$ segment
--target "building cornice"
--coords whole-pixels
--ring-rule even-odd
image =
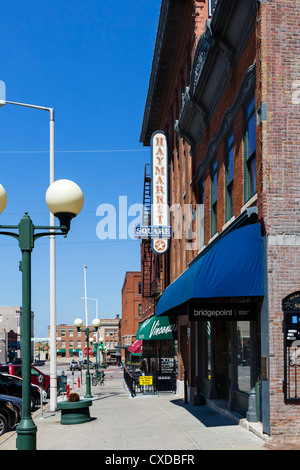
[[[194,56],[190,79],[190,85],[186,90],[181,111],[178,119],[175,124],[176,133],[188,142],[191,148],[192,156],[196,151],[204,134],[205,127],[209,124],[218,106],[227,85],[230,71],[237,63],[253,30],[257,9],[256,0],[224,0],[217,2],[215,10],[211,19],[207,21],[205,32],[199,39]]]
[[[165,90],[170,71],[172,61],[175,49],[183,11],[185,0],[162,0],[159,22],[149,84],[145,107],[140,140],[145,146],[149,146],[152,134],[156,129],[158,118],[160,114]]]

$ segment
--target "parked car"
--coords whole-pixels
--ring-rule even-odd
[[[0,373],[0,394],[8,395],[17,397],[22,398],[22,385],[21,383],[17,383],[13,378],[8,375],[3,375],[5,374]],[[39,391],[35,386],[31,386],[31,410],[34,410],[37,403],[39,403],[40,399],[40,395]]]
[[[50,398],[50,375],[46,374],[45,374],[35,367],[31,365],[31,383],[39,386],[40,385],[39,380],[39,376],[42,375],[43,377],[43,382],[42,386],[43,390],[45,390],[47,394],[47,397]],[[0,367],[0,373],[6,373],[10,375],[14,375],[20,377],[22,377],[22,365],[20,364],[1,364]],[[57,387],[58,385],[58,376],[57,378]]]
[[[7,430],[13,428],[17,423],[17,413],[12,402],[6,398],[2,398],[0,395],[0,436],[4,434]]]
[[[86,369],[87,367],[87,360],[82,360],[80,361],[79,362],[79,363],[82,369]],[[89,368],[94,368],[94,363],[91,361],[89,361]]]
[[[20,422],[22,415],[22,399],[18,397],[7,395],[0,394],[0,398],[4,399],[8,401],[12,402],[12,403],[17,414],[17,423]]]
[[[73,360],[72,360],[70,364],[70,370],[81,370],[82,367],[81,366],[77,361]]]
[[[22,378],[4,373],[3,374],[3,375],[7,375],[9,377],[16,383],[18,383],[22,385]],[[39,398],[40,397],[41,391],[41,387],[34,384],[31,384],[31,388],[32,387],[36,388],[37,394],[39,394]],[[42,394],[43,404],[47,399],[47,395],[46,391],[42,389]],[[39,399],[37,403],[38,404],[40,404],[40,398]]]
[[[44,360],[36,359],[33,364],[33,366],[43,366],[45,365],[45,361]]]

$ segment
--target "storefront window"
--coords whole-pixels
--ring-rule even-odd
[[[200,220],[199,225],[199,249],[203,247],[204,245],[204,209],[205,207],[204,203],[205,199],[204,184],[204,180],[202,177],[199,184],[199,198],[198,202],[200,211],[200,215],[199,220]]]
[[[230,219],[234,214],[233,186],[233,176],[234,158],[233,149],[234,151],[233,140],[233,132],[231,132],[225,142],[225,156],[226,178],[226,193],[225,197],[226,205],[226,221]]]
[[[177,371],[177,359],[175,351],[175,340],[162,340],[160,341],[143,341],[143,357],[147,363],[147,372],[152,373],[156,371],[163,373],[169,373]]]
[[[238,321],[237,324],[236,346],[237,358],[237,374],[238,390],[245,392],[250,393],[251,388],[250,371],[250,321]]]
[[[255,111],[255,99],[254,96],[245,108],[244,123],[245,127],[244,136],[245,167],[245,202],[256,193],[256,134]]]
[[[217,229],[217,186],[218,188],[217,181],[218,177],[217,172],[217,161],[216,157],[211,166],[211,236],[212,236],[216,233]]]

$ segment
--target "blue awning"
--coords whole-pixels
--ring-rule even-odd
[[[260,224],[256,223],[239,228],[229,233],[212,246],[204,255],[197,260],[179,277],[169,286],[162,295],[157,305],[156,317],[171,311],[193,299],[218,299],[235,298],[239,299],[264,296],[263,245]]]

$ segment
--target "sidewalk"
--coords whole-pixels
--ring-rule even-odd
[[[71,426],[60,424],[60,411],[51,412],[45,406],[43,420],[39,409],[32,415],[37,428],[37,450],[111,450],[115,452],[127,450],[189,451],[206,450],[266,450],[266,442],[255,434],[243,428],[227,416],[219,413],[207,405],[203,406],[194,406],[190,404],[185,404],[178,396],[173,394],[154,396],[130,397],[124,387],[121,373],[115,373],[109,377],[108,372],[105,385],[92,387],[93,403],[90,412],[92,418],[90,422]],[[16,432],[12,431],[0,437],[0,450],[16,450]],[[79,392],[84,395],[86,388],[82,387]]]

